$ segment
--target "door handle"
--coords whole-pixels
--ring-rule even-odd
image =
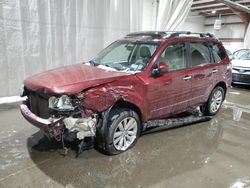
[[[192,77],[193,76],[187,75],[182,79],[185,80],[190,80]]]
[[[213,73],[215,73],[219,71],[217,69],[213,69],[212,72]]]

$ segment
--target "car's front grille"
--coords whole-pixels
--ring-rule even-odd
[[[44,118],[49,118],[49,112],[48,103],[48,99],[45,98],[38,94],[34,92],[30,92],[28,96],[28,102],[30,110],[39,117]]]
[[[249,74],[250,73],[250,69],[248,68],[234,67],[233,66],[233,70],[241,74],[245,73]]]

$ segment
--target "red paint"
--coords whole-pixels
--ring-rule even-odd
[[[105,70],[91,66],[80,64],[72,65],[63,67],[56,69],[51,70],[32,76],[28,78],[24,81],[24,85],[28,88],[34,91],[41,92],[48,94],[75,94],[80,92],[85,89],[113,81],[129,74],[125,73]]]
[[[28,107],[25,102],[22,102],[20,105],[20,110],[24,118],[32,124],[39,128],[40,129],[44,130],[48,130],[50,126],[52,126],[56,124],[62,120],[64,118],[60,118],[56,120],[54,118],[54,120],[52,123],[51,120],[47,119],[43,119],[39,117],[38,117],[30,111]]]
[[[149,64],[143,72],[133,74],[111,71],[107,71],[96,67],[84,65],[74,65],[48,71],[31,77],[25,80],[24,85],[29,89],[36,91],[54,95],[67,94],[77,94],[84,90],[83,94],[84,98],[83,106],[93,111],[101,112],[113,105],[119,100],[123,100],[134,105],[140,110],[143,122],[152,119],[167,117],[171,115],[185,111],[189,108],[206,102],[208,97],[215,85],[221,82],[225,83],[228,88],[231,82],[231,71],[229,67],[230,61],[227,57],[219,63],[209,64],[172,72],[158,77],[154,77],[150,76],[153,67],[158,57],[168,44],[172,42],[183,41],[204,41],[204,38],[190,37],[178,37],[180,38],[162,39],[161,45],[154,55]],[[187,76],[191,76],[193,79],[186,80],[182,79]],[[210,41],[217,42],[217,40],[207,38],[206,41]],[[219,72],[212,73],[213,69],[217,69]]]
[[[119,100],[123,100],[132,104],[133,104],[139,108],[141,112],[143,120],[147,118],[147,112],[148,114],[147,107],[148,102],[144,99],[148,96],[146,96],[147,87],[147,83],[141,81],[137,76],[132,74],[128,76],[110,83],[97,87],[95,87],[85,92],[84,97],[85,97],[84,104],[85,107],[91,109],[95,111],[101,112],[105,110],[114,104]]]

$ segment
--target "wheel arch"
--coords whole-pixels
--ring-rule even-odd
[[[120,100],[116,101],[116,103],[112,106],[111,110],[115,108],[127,108],[132,110],[136,112],[138,115],[140,119],[141,123],[143,123],[143,116],[141,111],[139,107],[136,105],[130,102],[122,100]]]
[[[225,99],[227,90],[227,87],[225,82],[221,81],[222,82],[219,82],[215,85],[213,89],[217,87],[218,86],[222,87],[223,88],[225,92],[224,94],[224,98],[223,101]]]

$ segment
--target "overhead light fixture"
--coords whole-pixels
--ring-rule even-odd
[[[216,10],[214,10],[210,13],[215,14],[216,12]]]

